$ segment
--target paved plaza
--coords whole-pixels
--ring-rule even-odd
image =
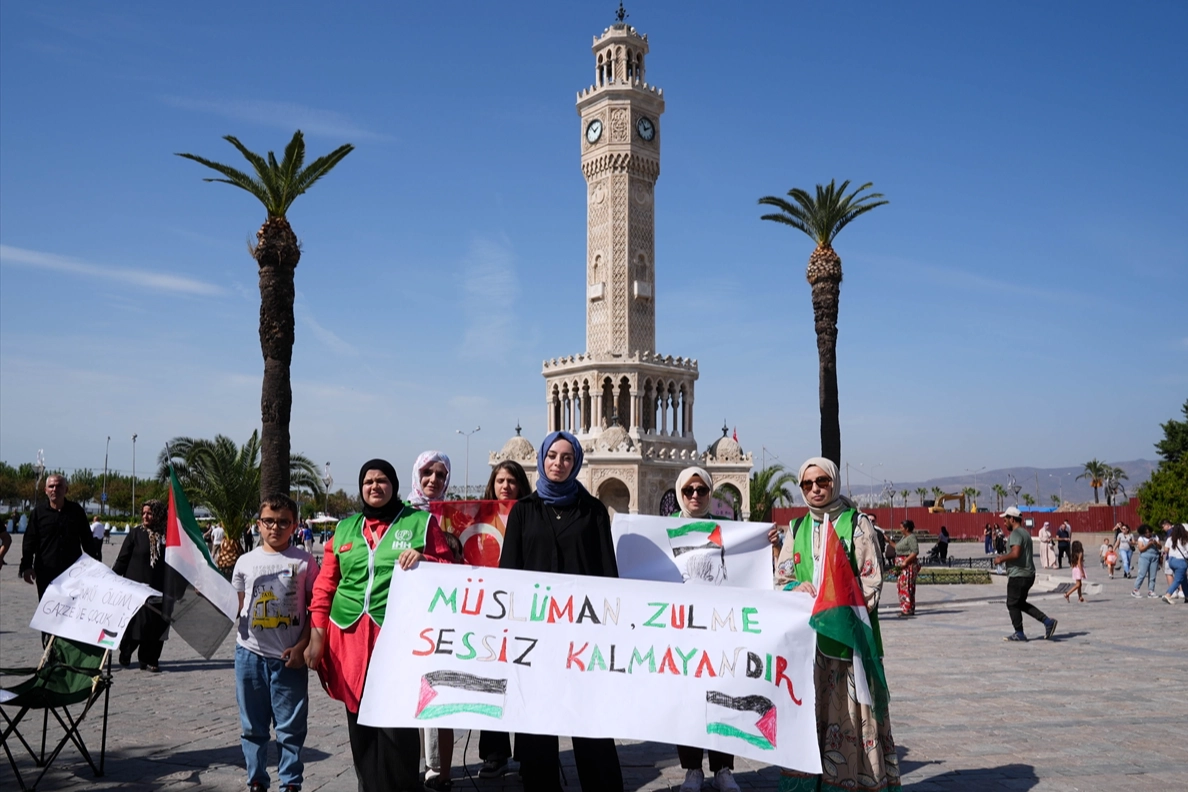
[[[1184,729],[1188,700],[1183,661],[1188,654],[1188,606],[1130,597],[1130,580],[1109,580],[1095,562],[1087,569],[1092,586],[1087,603],[1067,603],[1054,587],[1067,582],[1067,571],[1041,574],[1036,587],[1050,590],[1031,599],[1060,623],[1054,640],[1017,644],[1002,642],[1010,627],[1004,604],[1005,578],[988,585],[920,586],[918,618],[896,619],[894,584],[886,584],[881,612],[888,678],[892,694],[891,714],[906,789],[919,791],[1038,790],[1160,791],[1185,788]],[[73,748],[67,749],[39,788],[46,790],[243,790],[245,786],[234,685],[233,640],[228,640],[213,659],[205,662],[176,637],[167,642],[160,674],[115,668],[105,777],[95,778]],[[355,792],[343,709],[314,685],[306,753],[306,792]],[[40,638],[26,627],[35,603],[35,588],[19,581],[14,563],[0,570],[0,666],[35,665],[40,653]],[[673,746],[623,740],[618,743],[628,790],[675,790],[683,778]],[[459,731],[455,762],[455,789],[520,790],[514,774],[498,781],[478,780],[476,740]],[[735,775],[744,790],[777,790],[778,769],[739,758]],[[563,741],[562,758],[571,790],[578,789],[569,746]],[[6,761],[0,768],[0,790],[18,788]],[[981,544],[954,545],[954,556],[981,556]],[[1028,635],[1040,636],[1040,624],[1025,618]],[[474,786],[459,767],[464,748]],[[105,560],[111,563],[117,547],[105,546]],[[99,744],[95,722],[84,729]],[[1159,594],[1167,588],[1160,573]],[[26,755],[21,768],[33,769]]]

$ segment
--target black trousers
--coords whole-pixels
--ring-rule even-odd
[[[1046,615],[1036,607],[1027,601],[1027,595],[1035,580],[1034,576],[1027,577],[1008,577],[1006,606],[1015,632],[1023,632],[1022,614],[1026,613],[1033,618],[1042,622],[1046,621]]]
[[[130,663],[133,651],[137,651],[137,660],[141,667],[158,665],[163,649],[164,642],[160,640],[151,640],[132,638],[130,632],[126,632],[121,640],[119,648],[119,663],[124,664]]]
[[[1058,568],[1062,568],[1064,558],[1068,558],[1071,567],[1070,542],[1058,542],[1058,559]]]
[[[702,768],[702,760],[705,749],[686,746],[678,746],[677,750],[681,768],[686,770]],[[725,768],[733,770],[733,755],[712,750],[708,750],[709,758],[709,769],[711,774],[716,774],[720,769]]]
[[[420,738],[418,730],[410,728],[378,728],[357,724],[358,715],[347,710],[348,731],[354,765],[361,792],[419,792],[423,789],[419,773],[420,751]]]
[[[480,760],[486,761],[489,757],[499,760],[505,760],[513,756],[510,737],[509,733],[483,730],[479,734],[478,747]]]
[[[623,792],[624,784],[620,765],[614,740],[610,738],[591,739],[574,737],[572,743],[579,784],[583,792]],[[516,751],[520,764],[520,772],[525,792],[562,792],[560,777],[559,745],[557,736],[516,733]]]

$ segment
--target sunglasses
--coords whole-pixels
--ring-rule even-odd
[[[815,479],[804,480],[800,482],[800,488],[805,492],[810,491],[813,487],[815,485],[821,489],[825,489],[831,486],[834,480],[826,476],[822,476]]]
[[[711,492],[707,486],[691,486],[682,489],[681,492],[686,497],[703,497]]]

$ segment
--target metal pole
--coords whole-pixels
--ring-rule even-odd
[[[132,494],[132,511],[135,511],[136,507],[136,497],[135,493],[136,483],[136,455],[135,451],[136,447],[137,434],[132,434],[132,486],[131,490]]]
[[[466,469],[464,479],[465,483],[463,499],[469,499],[469,441],[471,435],[480,431],[482,426],[476,426],[475,429],[469,432],[464,432],[458,428],[455,433],[463,435],[466,439]]]
[[[105,451],[105,458],[102,493],[101,500],[101,514],[106,514],[107,492],[107,483],[108,465],[110,442],[110,436],[107,436]]]

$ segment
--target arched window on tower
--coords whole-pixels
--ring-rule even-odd
[[[626,73],[627,81],[630,82],[634,81],[635,76],[634,59],[634,54],[632,50],[628,48],[626,55]]]
[[[631,394],[630,383],[626,375],[620,379],[616,409],[618,414],[619,425],[627,429],[629,429],[636,425],[631,413]]]
[[[591,400],[590,389],[588,380],[583,380],[581,387],[581,393],[580,406],[582,420],[580,425],[584,433],[588,433],[591,428],[591,420],[590,416]]]
[[[615,400],[613,380],[609,377],[606,377],[603,382],[602,391],[602,413],[601,418],[603,427],[609,427],[613,423],[612,419],[615,412]]]
[[[687,427],[688,415],[688,397],[685,384],[681,383],[679,390],[680,437],[688,437],[688,425]]]
[[[550,431],[558,431],[561,427],[561,405],[560,392],[558,387],[555,384],[552,391],[552,401],[550,415]]]

